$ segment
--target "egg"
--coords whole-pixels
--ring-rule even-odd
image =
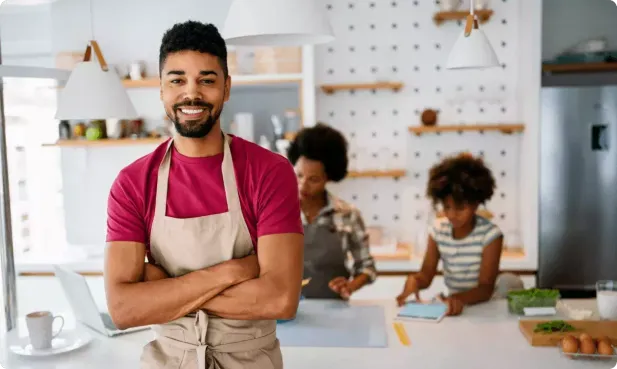
[[[579,342],[577,338],[571,335],[568,335],[562,339],[562,351],[565,353],[577,353],[579,349]]]
[[[609,345],[611,344],[611,340],[606,336],[602,336],[597,339],[597,341],[598,343],[603,341],[604,342],[608,343]]]
[[[614,350],[611,344],[610,343],[603,340],[604,341],[599,341],[597,348],[598,354],[603,355],[612,355],[614,354]]]
[[[590,337],[589,339],[581,340],[580,343],[580,352],[584,354],[594,354],[596,351],[596,347],[595,342]]]
[[[580,341],[587,340],[591,340],[592,338],[589,334],[585,333],[582,333],[579,337]]]

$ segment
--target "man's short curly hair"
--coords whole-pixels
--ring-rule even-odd
[[[227,54],[227,48],[224,40],[216,27],[212,24],[206,24],[195,21],[187,21],[182,23],[178,23],[164,33],[160,47],[159,56],[159,73],[161,73],[168,54],[190,50],[213,55],[217,57],[224,72],[225,79],[228,75]]]
[[[491,199],[496,186],[494,178],[490,169],[486,166],[481,158],[476,158],[466,152],[458,155],[446,158],[438,164],[431,168],[429,174],[429,179],[427,187],[427,196],[432,199],[433,204],[442,203],[448,196],[452,196],[454,202],[460,204],[464,203],[469,204],[482,204]]]
[[[287,152],[287,156],[291,163],[295,165],[299,158],[303,156],[308,159],[318,161],[323,164],[327,178],[332,181],[338,182],[345,178],[348,172],[348,160],[347,153],[348,145],[344,136],[337,130],[323,123],[319,123],[315,126],[302,129],[292,142]]]

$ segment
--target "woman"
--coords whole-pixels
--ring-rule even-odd
[[[376,274],[374,261],[369,251],[368,235],[361,214],[357,209],[334,196],[326,190],[326,184],[331,181],[340,182],[347,174],[347,142],[340,132],[323,124],[318,124],[314,127],[302,129],[288,148],[287,156],[295,168],[298,180],[299,192],[305,236],[304,265],[304,278],[311,278],[310,283],[303,288],[303,296],[307,298],[340,298],[346,300],[356,291],[375,280]],[[347,266],[348,254],[353,258],[353,265],[350,270]]]

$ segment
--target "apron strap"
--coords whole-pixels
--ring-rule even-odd
[[[231,139],[229,135],[224,134],[224,154],[221,168],[228,209],[229,213],[237,214],[241,212],[241,208],[236,179],[232,156],[230,146]]]
[[[166,217],[166,208],[168,189],[168,184],[170,168],[171,158],[171,150],[173,143],[173,139],[174,138],[170,139],[168,144],[162,161],[159,167],[157,178],[157,185],[155,199],[155,216]]]

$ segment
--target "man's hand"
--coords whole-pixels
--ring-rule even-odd
[[[144,282],[149,281],[155,281],[167,278],[169,278],[169,276],[165,270],[161,266],[153,264],[146,263],[144,267],[144,273],[143,280]]]
[[[340,295],[343,300],[348,300],[353,292],[350,287],[350,283],[348,279],[344,277],[336,277],[329,282],[329,288],[336,293]]]
[[[302,234],[295,233],[267,235],[260,237],[258,243],[259,276],[250,280],[227,289],[201,306],[205,311],[223,318],[247,320],[256,319],[290,319],[294,317],[297,310],[301,291],[304,239]]]

